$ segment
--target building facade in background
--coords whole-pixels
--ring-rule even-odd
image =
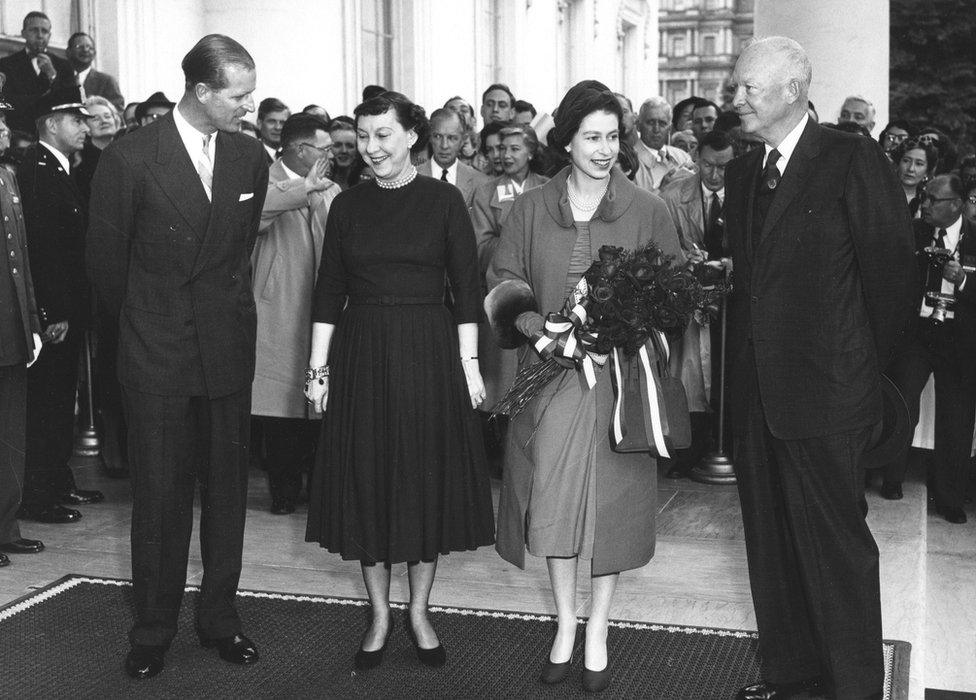
[[[672,104],[693,95],[703,97],[722,105],[726,100],[725,90],[736,59],[744,43],[753,36],[753,0],[659,0],[658,20],[660,37],[660,54],[658,68],[659,93]]]

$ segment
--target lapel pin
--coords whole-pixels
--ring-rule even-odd
[[[779,181],[777,178],[771,178],[766,182],[768,190],[775,190],[778,185]]]

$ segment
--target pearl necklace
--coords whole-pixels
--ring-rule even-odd
[[[607,191],[609,184],[609,177],[607,180],[600,195],[594,201],[585,203],[574,195],[571,186],[567,180],[567,192],[568,198],[573,207],[582,212],[590,212],[596,210]]]
[[[385,189],[395,189],[400,188],[408,184],[414,180],[418,173],[415,167],[411,164],[407,172],[399,178],[392,180],[384,180],[377,178],[375,180],[378,186]]]

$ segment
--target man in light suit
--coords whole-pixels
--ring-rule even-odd
[[[200,484],[202,511],[200,527],[204,573],[197,606],[196,631],[203,646],[216,648],[224,661],[249,665],[259,657],[255,645],[243,634],[234,602],[240,574],[246,509],[251,387],[254,372],[256,315],[250,277],[250,254],[257,232],[269,176],[260,142],[239,133],[242,118],[254,111],[255,67],[250,55],[237,41],[223,35],[207,35],[182,60],[186,89],[176,109],[110,145],[104,150],[92,185],[91,218],[86,255],[88,274],[105,309],[119,321],[118,371],[126,416],[133,497],[132,532],[133,595],[136,615],[124,668],[133,678],[149,678],[164,669],[164,654],[174,638],[185,581],[196,483]]]
[[[272,514],[292,514],[302,483],[302,473],[311,464],[321,414],[313,414],[304,396],[304,372],[310,353],[311,306],[330,204],[341,189],[324,175],[331,159],[332,140],[326,122],[313,114],[299,113],[288,117],[280,131],[281,156],[270,167],[268,191],[262,214],[259,237],[252,255],[257,323],[256,373],[252,389],[252,414],[259,422],[264,441]]]
[[[765,681],[740,690],[738,698],[770,700],[807,692],[841,698],[881,698],[883,670],[878,548],[860,510],[864,479],[861,458],[874,441],[882,416],[881,373],[906,325],[914,299],[913,237],[903,196],[886,157],[874,140],[823,128],[808,118],[807,107],[812,68],[803,48],[790,38],[770,37],[751,44],[740,56],[733,73],[734,107],[741,118],[743,131],[760,137],[765,144],[730,163],[726,172],[725,228],[735,265],[735,287],[730,307],[731,402],[737,478]]]
[[[64,88],[74,84],[74,74],[68,62],[58,56],[48,53],[48,45],[51,35],[52,24],[45,13],[31,10],[24,17],[21,35],[25,41],[25,49],[0,59],[0,71],[7,77],[3,92],[13,108],[6,116],[11,129],[34,133],[33,117],[37,100],[54,89]]]
[[[666,177],[680,168],[691,169],[692,159],[684,150],[668,144],[672,118],[672,109],[670,104],[661,97],[653,97],[646,100],[641,106],[638,114],[637,125],[640,138],[634,146],[640,165],[634,179],[636,185],[656,194],[664,182]]]
[[[490,178],[462,162],[457,157],[462,145],[464,131],[460,116],[455,111],[445,108],[439,108],[432,113],[430,119],[432,159],[418,167],[418,172],[423,175],[434,177],[450,183],[460,190],[466,204],[470,210],[475,189]]]
[[[117,81],[113,75],[96,70],[92,66],[96,53],[95,45],[91,36],[83,32],[77,32],[69,38],[67,46],[67,57],[75,76],[76,83],[83,88],[85,97],[89,97],[94,95],[103,97],[113,104],[120,112],[124,109],[125,103]]]
[[[725,169],[734,156],[732,141],[725,132],[713,131],[704,136],[700,146],[698,174],[672,181],[661,190],[661,195],[675,223],[683,249],[691,261],[705,266],[705,280],[721,282],[730,263],[722,223],[722,210],[725,193]],[[667,472],[669,478],[684,478],[714,444],[715,424],[722,381],[720,355],[722,337],[720,323],[716,321],[706,326],[693,319],[671,358],[672,371],[680,375],[687,395],[692,422],[692,445],[684,450],[679,450]]]

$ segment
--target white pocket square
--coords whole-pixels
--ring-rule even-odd
[[[246,201],[254,197],[253,193],[242,193],[239,198],[239,202],[241,202]]]

